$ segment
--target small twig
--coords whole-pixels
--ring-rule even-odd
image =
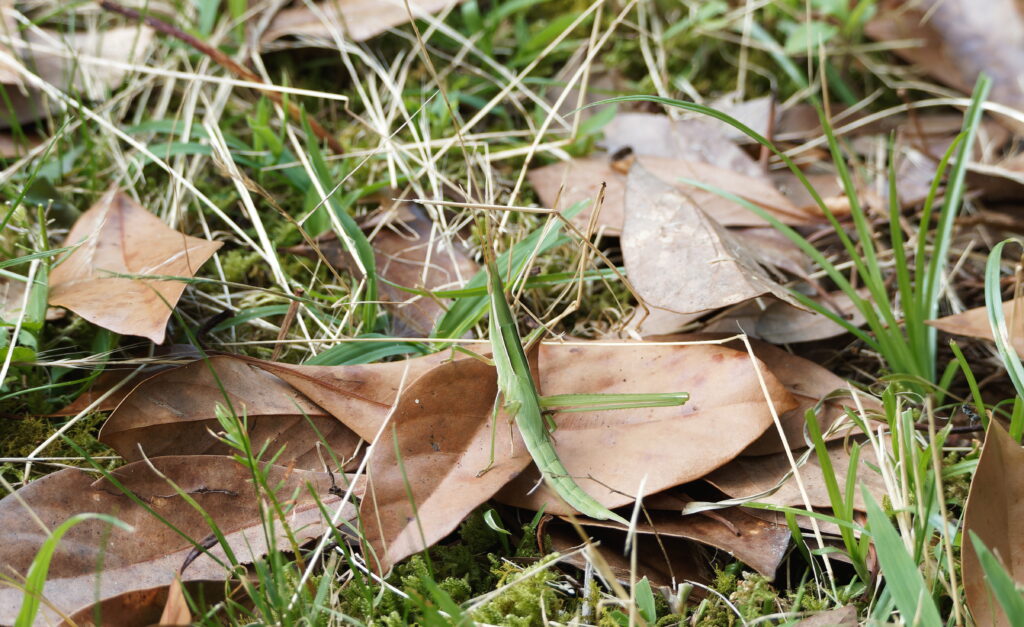
[[[144,23],[159,32],[176,39],[192,47],[232,73],[250,82],[267,84],[260,76],[238,63],[220,50],[164,21],[151,15],[145,15],[132,8],[126,7],[111,0],[100,0],[99,5],[105,10],[119,14],[129,19]],[[317,137],[325,142],[334,153],[342,154],[346,151],[339,141],[314,119],[306,118],[310,128]],[[268,90],[259,90],[275,103],[286,108],[291,118],[299,124],[302,120],[302,111],[292,102],[284,103],[280,93]]]

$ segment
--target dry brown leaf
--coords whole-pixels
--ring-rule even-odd
[[[728,462],[772,425],[770,411],[748,354],[715,345],[658,346],[633,343],[611,346],[596,343],[577,345],[542,344],[539,354],[540,392],[545,395],[566,394],[688,392],[691,400],[682,407],[653,408],[556,414],[553,440],[561,460],[581,487],[610,509],[632,502],[645,476],[644,496],[699,478]],[[531,466],[499,493],[498,499],[504,503],[560,515],[575,513],[543,485],[535,489],[540,473]],[[779,413],[791,409],[796,403],[762,364],[768,391]]]
[[[827,611],[815,613],[798,621],[793,627],[855,627],[860,624],[858,618],[857,607],[850,605]]]
[[[163,609],[167,603],[170,585],[163,585],[152,588],[133,590],[105,599],[99,603],[89,605],[75,612],[59,627],[135,627],[160,624]],[[224,600],[226,583],[222,581],[189,581],[181,584],[190,596],[211,605]]]
[[[673,186],[666,183],[640,166],[634,166],[629,175],[625,201],[626,213],[622,236],[623,259],[631,282],[641,297],[651,305],[680,313],[694,313],[742,302],[767,293],[796,304],[785,289],[775,283],[724,227],[688,199]]]
[[[833,393],[848,390],[850,384],[820,365],[765,342],[751,339],[750,343],[754,354],[785,387],[797,402],[796,408],[780,413],[780,419],[789,447],[794,450],[806,448],[805,427],[805,413],[823,399]],[[826,441],[838,440],[861,432],[852,422],[838,425],[832,430],[834,424],[844,417],[846,408],[856,411],[856,403],[846,395],[826,401],[817,417]],[[783,452],[785,448],[777,428],[773,426],[743,451],[743,455],[752,456],[768,455]],[[695,341],[723,339],[729,335],[721,333],[697,333],[663,336],[654,336],[645,338],[654,341]],[[861,392],[859,396],[861,405],[868,414],[865,419],[870,420],[873,413],[882,413],[882,405],[878,399]],[[737,350],[745,350],[743,343],[737,339],[724,345]]]
[[[616,115],[602,130],[604,137],[602,144],[607,152],[614,155],[625,149],[630,149],[635,154],[707,163],[755,179],[764,179],[766,175],[758,162],[731,141],[724,129],[731,127],[712,119],[702,118],[675,120],[666,115],[640,112],[624,112]]]
[[[359,509],[368,548],[364,553],[380,572],[386,572],[397,562],[436,543],[454,530],[468,514],[491,497],[530,463],[531,459],[510,417],[501,412],[495,417],[492,412],[497,396],[497,374],[493,367],[472,358],[441,365],[424,375],[405,391],[391,419],[390,427],[375,445],[369,461],[367,488]]]
[[[161,626],[176,626],[183,625],[187,626],[192,624],[192,616],[185,597],[182,584],[180,577],[176,577],[168,588],[167,595],[167,599],[158,621]]]
[[[682,515],[677,511],[649,511],[650,521],[643,516],[637,521],[636,532],[642,534],[657,534],[662,537],[672,537],[683,538],[726,551],[737,559],[770,579],[774,579],[776,571],[786,553],[790,543],[791,533],[785,524],[776,524],[752,516],[737,507],[719,510],[714,513],[722,519],[718,520],[704,514]],[[613,521],[600,521],[583,518],[578,521],[586,527],[603,527],[625,531],[627,527]],[[685,502],[680,501],[677,509],[681,510]]]
[[[711,582],[712,573],[701,555],[700,544],[679,538],[667,537],[660,540],[647,534],[639,535],[634,538],[637,555],[636,569],[632,568],[631,558],[625,553],[626,534],[618,530],[590,527],[585,529],[592,546],[586,551],[594,551],[603,559],[618,582],[627,586],[646,576],[652,585],[674,587],[678,584],[688,581],[706,584]],[[566,556],[563,561],[583,570],[587,567],[588,553],[572,552],[584,545],[579,534],[573,527],[557,520],[537,530],[550,540],[552,549]],[[700,599],[705,594],[701,588],[695,588],[691,598]]]
[[[78,219],[65,240],[65,246],[79,246],[54,268],[50,275],[49,304],[68,308],[93,323],[120,334],[144,336],[158,344],[164,341],[167,321],[185,288],[184,282],[169,280],[149,280],[112,277],[109,273],[186,277],[191,278],[203,263],[209,259],[222,244],[185,235],[171,229],[124,193],[113,187],[91,208]]]
[[[430,291],[459,288],[479,271],[479,267],[472,259],[468,251],[458,242],[445,242],[444,238],[432,233],[432,222],[420,207],[415,207],[406,220],[393,222],[391,227],[382,228],[372,239],[377,272],[380,277],[402,286]],[[447,309],[438,300],[410,294],[383,282],[379,286],[380,298],[387,302],[386,306],[402,324],[403,328],[396,329],[393,335],[428,336]],[[357,269],[350,255],[334,234],[317,242],[326,260],[336,267],[352,271]],[[315,256],[307,247],[295,247],[290,252]]]
[[[20,39],[21,43],[14,52],[28,70],[62,91],[73,91],[83,99],[98,100],[107,96],[106,92],[120,84],[129,73],[122,64],[144,61],[155,33],[147,26],[125,26],[93,31],[68,33],[45,30],[27,30]],[[24,81],[14,65],[6,64],[3,74],[16,79],[13,83],[3,80],[8,101],[0,102],[0,128],[8,128],[12,117],[22,124],[41,118],[58,105],[36,89],[23,90],[12,86]]]
[[[1010,626],[1011,622],[987,585],[987,580],[971,541],[969,532],[973,532],[1000,561],[1002,566],[1019,586],[1024,584],[1024,545],[1021,541],[1021,518],[1024,514],[1024,450],[1005,430],[996,419],[991,419],[976,471],[972,480],[964,515],[964,544],[962,552],[963,577],[967,603],[976,624],[980,626]]]
[[[408,9],[404,0],[327,0],[314,5],[315,10],[301,3],[296,7],[280,11],[274,18],[260,40],[265,44],[286,36],[301,36],[331,39],[337,34],[351,41],[361,42],[383,33],[389,29],[410,22],[410,9],[415,17],[437,13],[459,3],[462,0],[408,0]]]
[[[347,461],[354,455],[360,442],[359,436],[279,378],[248,362],[229,356],[215,356],[206,361],[198,361],[156,375],[139,384],[116,409],[101,429],[99,438],[129,462],[149,457],[172,455],[206,455],[227,454],[230,449],[213,435],[221,430],[214,413],[217,404],[227,407],[229,401],[238,417],[245,417],[253,447],[258,451],[266,442],[272,455],[285,448],[276,462],[309,470],[325,470],[324,463],[333,466],[330,454],[316,449],[322,440],[340,461]]]
[[[777,301],[768,305],[761,314],[752,334],[773,344],[786,344],[821,340],[845,334],[847,330],[826,316],[810,311],[793,307],[786,303]],[[829,294],[827,299],[821,299],[823,304],[855,326],[860,327],[865,323],[865,318],[845,293],[834,292]],[[861,297],[867,297],[866,290],[862,290]]]
[[[0,321],[13,324],[21,314],[27,283],[5,277],[0,276]],[[55,308],[47,308],[45,319],[49,321],[58,320],[62,318],[65,312]]]
[[[766,222],[747,209],[714,193],[678,182],[680,178],[694,179],[729,191],[765,209],[787,224],[794,225],[812,224],[818,221],[817,213],[805,213],[795,206],[769,183],[701,162],[641,155],[635,162],[663,181],[678,188],[694,203],[725,226],[766,226]],[[627,176],[614,168],[608,158],[588,157],[541,167],[530,171],[528,177],[543,204],[552,208],[559,201],[559,209],[565,209],[580,201],[595,201],[603,182],[607,186],[598,224],[610,235],[617,235],[622,231]],[[591,210],[587,208],[572,220],[581,228],[589,223]]]
[[[988,311],[986,307],[977,307],[961,313],[943,317],[935,320],[926,321],[926,323],[946,333],[994,341],[994,337],[988,318]],[[1024,357],[1024,298],[1003,302],[1003,311],[1012,344],[1019,356]]]
[[[760,494],[776,487],[791,469],[786,452],[754,457],[740,457],[706,476],[706,480],[731,498],[744,498]],[[831,503],[816,454],[812,450],[809,459],[799,469],[811,506],[817,509],[831,507]],[[865,444],[861,449],[857,471],[857,484],[866,488],[879,503],[887,492],[880,474],[870,468],[879,465],[871,444]],[[783,506],[804,507],[804,501],[794,476],[789,476],[773,494],[757,498],[757,502]],[[828,451],[836,478],[840,486],[844,486],[849,470],[850,455],[845,446],[845,441],[829,444]],[[864,507],[860,489],[854,491],[854,507],[861,512]]]
[[[781,232],[772,227],[748,227],[729,229],[730,234],[763,265],[778,268],[799,277],[806,276],[811,266],[809,258]]]
[[[67,532],[53,556],[43,596],[61,612],[71,613],[87,605],[132,590],[139,590],[169,584],[195,547],[107,481],[79,469],[65,469],[32,482],[0,501],[0,526],[10,541],[0,544],[0,562],[5,576],[23,578],[48,533],[39,527],[39,520],[50,530],[80,511],[110,514],[134,527],[132,532],[124,531],[97,520],[82,522]],[[169,478],[196,501],[226,535],[236,557],[246,564],[266,554],[268,544],[250,471],[230,458],[213,456],[163,457],[129,464],[113,471],[114,477],[186,535],[199,543],[213,532],[201,514],[184,501],[163,477]],[[325,527],[316,501],[306,488],[309,483],[319,499],[331,503],[337,500],[327,493],[331,483],[328,473],[315,473],[267,465],[268,485],[279,486],[278,499],[295,503],[288,521],[299,542],[321,535]],[[184,580],[223,579],[228,572],[208,554],[199,555],[182,574]],[[0,624],[12,624],[24,596],[17,588],[6,585],[0,589]],[[45,602],[41,605],[40,617],[53,623],[59,620]],[[280,524],[273,526],[279,546],[287,546]],[[209,552],[227,564],[223,549],[214,547]],[[104,566],[100,574],[95,569],[100,558]],[[29,506],[38,520],[24,509]]]
[[[1024,21],[1014,0],[988,0],[981,11],[972,0],[923,0],[919,2],[904,2],[900,0],[887,0],[880,4],[878,14],[865,26],[865,32],[874,39],[887,42],[900,41],[907,45],[893,49],[896,53],[932,77],[966,93],[970,93],[979,74],[983,72],[993,79],[991,99],[1014,109],[1024,108],[1024,94],[1019,79],[1024,67]]]

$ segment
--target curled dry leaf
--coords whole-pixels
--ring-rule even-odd
[[[349,460],[357,450],[361,439],[354,432],[282,380],[249,362],[229,356],[215,356],[164,372],[139,384],[116,409],[101,429],[99,438],[129,462],[149,457],[175,455],[205,455],[228,454],[231,450],[213,434],[221,430],[214,413],[216,405],[231,406],[239,417],[244,417],[254,449],[259,450],[265,444],[269,444],[269,452],[274,455],[283,447],[278,463],[310,470],[324,470],[324,464],[333,465],[330,454],[316,450],[321,440],[341,462]]]
[[[642,167],[634,166],[629,175],[625,200],[626,217],[622,235],[623,256],[630,280],[642,298],[654,306],[681,313],[693,313],[738,303],[768,293],[797,306],[786,290],[773,281],[725,228],[676,189]]]
[[[784,302],[777,301],[768,305],[760,314],[753,334],[762,339],[775,344],[787,344],[820,340],[838,336],[847,333],[846,329],[826,316],[813,311],[795,308]],[[859,327],[866,321],[863,315],[846,294],[841,292],[833,292],[820,302],[853,325]],[[867,297],[866,290],[862,290],[861,297]]]
[[[996,419],[991,419],[976,471],[972,480],[965,511],[962,558],[963,577],[967,603],[976,624],[1007,626],[1012,624],[990,589],[968,532],[973,532],[999,560],[1002,566],[1018,586],[1024,584],[1024,547],[1020,522],[1024,512],[1024,450],[1005,430]]]
[[[78,469],[65,469],[37,480],[0,501],[0,523],[9,541],[0,546],[0,562],[5,576],[19,580],[25,576],[41,544],[50,534],[39,526],[40,520],[48,531],[78,512],[107,513],[131,525],[133,531],[125,531],[98,520],[83,521],[68,531],[54,553],[43,593],[46,600],[64,614],[125,592],[169,584],[195,547],[108,481]],[[269,548],[265,530],[272,528],[278,546],[287,546],[283,527],[278,523],[263,523],[250,471],[230,458],[215,456],[163,457],[126,465],[111,472],[116,479],[188,537],[200,543],[213,532],[201,514],[185,502],[166,480],[172,481],[198,503],[225,534],[234,554],[244,564],[263,556]],[[325,473],[316,473],[266,465],[269,485],[278,486],[277,498],[291,506],[289,525],[299,542],[321,535],[325,526],[313,493],[328,505],[337,499],[329,495],[330,477]],[[218,545],[194,559],[182,575],[183,580],[223,579],[228,573],[222,564],[228,564],[223,548]],[[0,588],[0,624],[13,624],[24,594],[11,585]],[[41,606],[41,619],[57,623],[57,617],[45,601]],[[100,574],[95,567],[100,559],[104,566]]]
[[[964,312],[925,322],[946,333],[994,341],[994,337],[988,317],[987,307],[981,307],[968,310]],[[1018,354],[1024,358],[1024,298],[1021,298],[1003,302],[1003,310],[1012,345]]]
[[[786,525],[773,523],[750,515],[737,507],[717,511],[718,519],[702,514],[682,515],[677,511],[649,511],[649,520],[642,514],[636,525],[636,532],[642,534],[656,534],[661,537],[683,538],[723,550],[770,579],[774,579],[776,571],[787,551],[792,534]],[[586,527],[602,527],[627,531],[626,527],[613,521],[600,521],[583,518],[578,521]],[[684,503],[679,504],[680,511]]]
[[[517,429],[503,412],[493,413],[497,395],[497,376],[495,368],[472,358],[440,365],[421,377],[405,391],[391,419],[391,426],[375,445],[369,461],[367,488],[360,506],[360,517],[364,525],[367,559],[373,561],[381,572],[386,572],[399,560],[433,545],[454,530],[465,517],[524,469],[531,460]]]
[[[787,224],[796,225],[814,224],[818,220],[817,213],[806,213],[800,210],[766,181],[745,176],[720,167],[696,161],[648,156],[640,156],[632,167],[642,166],[663,182],[678,188],[694,204],[726,226],[766,226],[766,222],[745,208],[714,193],[678,182],[682,178],[693,179],[731,192],[765,209]],[[598,224],[608,235],[619,235],[623,229],[627,175],[606,158],[588,157],[541,167],[530,171],[528,177],[544,206],[565,209],[579,202],[596,200],[602,184],[607,185]],[[578,214],[573,220],[579,227],[586,227],[590,219],[591,210],[587,209]]]
[[[689,392],[690,400],[685,406],[555,414],[553,441],[560,458],[580,486],[606,507],[615,508],[632,502],[645,476],[644,496],[699,478],[728,462],[772,425],[771,413],[748,354],[715,345],[648,345],[636,343],[609,346],[596,343],[576,345],[542,344],[539,352],[540,392],[545,395],[564,394]],[[503,503],[560,515],[575,513],[542,484],[537,469],[531,466],[497,495]],[[762,364],[766,387],[779,413],[795,406],[793,398]]]
[[[169,228],[123,192],[113,187],[91,208],[80,217],[67,236],[64,246],[78,246],[54,268],[50,275],[49,304],[68,308],[93,323],[120,334],[144,336],[158,344],[164,341],[166,324],[186,285],[179,281],[113,277],[108,273],[182,277],[191,278],[203,263],[209,259],[222,244],[185,235]]]
[[[785,452],[754,457],[740,457],[706,476],[705,480],[732,498],[747,498],[775,489],[772,494],[755,498],[757,502],[783,506],[804,507],[804,501],[794,476],[790,474],[791,467]],[[807,461],[799,467],[799,472],[811,506],[819,510],[830,508],[831,503],[817,456],[811,451]],[[859,461],[856,469],[858,486],[864,486],[879,502],[887,492],[881,475],[871,468],[879,466],[872,445],[866,443],[861,449]],[[828,451],[836,478],[840,486],[845,485],[849,469],[850,455],[843,441],[828,445]],[[854,506],[859,512],[864,510],[862,495],[859,489],[854,494]]]
[[[430,291],[457,288],[479,271],[479,267],[460,243],[448,240],[433,230],[433,223],[421,207],[413,207],[407,219],[392,222],[390,226],[380,229],[372,240],[378,276],[405,287]],[[405,327],[396,330],[398,335],[429,336],[446,309],[438,299],[408,293],[382,282],[379,289],[381,298],[387,302],[386,306]],[[317,242],[324,256],[332,265],[351,271],[357,270],[350,255],[336,237],[332,235]],[[302,254],[313,254],[305,247],[298,247],[290,251]]]
[[[408,9],[405,0],[328,0],[311,6],[300,3],[296,7],[279,11],[261,37],[261,41],[265,44],[286,36],[301,36],[331,39],[336,35],[351,41],[360,42],[385,32],[389,29],[409,22],[411,17],[418,18],[435,13],[457,4],[462,0],[408,0]]]

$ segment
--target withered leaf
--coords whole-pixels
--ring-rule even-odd
[[[330,39],[336,34],[354,42],[367,40],[392,28],[410,22],[410,9],[415,17],[436,13],[456,4],[462,0],[408,0],[408,10],[403,0],[329,0],[315,4],[315,10],[303,4],[279,12],[262,35],[261,41],[265,44],[286,36],[303,36]]]
[[[59,625],[62,627],[138,627],[142,625],[167,624],[161,620],[168,599],[170,589],[173,584],[144,589],[133,590],[105,599],[99,603],[89,605],[80,609]],[[225,581],[187,581],[181,585],[190,597],[211,605],[225,600]]]
[[[964,517],[964,545],[961,553],[964,585],[968,606],[978,626],[1010,626],[1011,622],[987,585],[986,578],[973,545],[968,539],[972,531],[1000,561],[1003,567],[1018,585],[1024,584],[1024,545],[1021,541],[1021,518],[1024,514],[1024,450],[1005,430],[996,419],[991,419],[976,471],[972,480]]]
[[[647,345],[636,342],[614,346],[598,344],[562,345],[542,343],[539,354],[541,394],[557,394],[689,392],[691,400],[682,407],[653,408],[556,414],[553,441],[563,463],[581,487],[610,509],[632,502],[645,476],[645,496],[696,479],[727,463],[773,424],[769,408],[748,354],[715,345]],[[531,466],[498,494],[500,502],[561,515],[575,513],[542,484],[535,489],[540,479],[537,469]],[[762,366],[767,389],[779,413],[791,409],[796,403],[777,380]]]
[[[49,530],[77,512],[107,513],[131,525],[134,531],[124,531],[97,520],[80,523],[66,534],[54,553],[43,594],[48,602],[65,614],[125,592],[169,584],[195,547],[108,481],[78,469],[66,469],[36,480],[0,501],[0,523],[9,541],[0,546],[0,561],[5,577],[23,578],[47,534],[24,508],[28,507]],[[268,543],[249,469],[229,458],[216,456],[163,457],[132,463],[112,471],[115,478],[187,536],[199,543],[213,532],[206,520],[166,482],[169,478],[196,501],[225,534],[236,557],[245,564],[266,554]],[[325,473],[314,473],[266,465],[269,485],[278,486],[277,498],[292,505],[289,524],[299,541],[316,537],[324,531],[324,521],[310,489],[327,504],[337,500],[328,494],[331,478]],[[229,573],[211,555],[228,564],[222,547],[215,547],[195,559],[182,574],[183,580],[222,579]],[[19,610],[23,595],[16,587],[5,585],[0,589],[0,624],[12,624]],[[270,524],[279,546],[287,546],[281,524]],[[40,619],[57,622],[56,616],[44,601]],[[98,574],[96,566],[102,558],[103,569]]]
[[[792,470],[785,452],[754,457],[740,457],[704,477],[708,482],[732,498],[744,498],[760,494],[781,485],[774,493],[757,498],[756,502],[787,506],[804,507],[804,501],[794,476],[785,477]],[[831,508],[831,503],[817,456],[811,451],[809,459],[798,469],[811,506],[815,508]],[[879,502],[886,493],[884,481],[879,473],[870,468],[879,465],[871,444],[866,444],[861,448],[859,462],[856,469],[858,486],[864,486]],[[844,441],[828,445],[828,451],[836,478],[840,486],[845,485],[850,467],[850,456]],[[855,490],[854,507],[862,512],[864,507],[860,490]]]
[[[677,511],[649,511],[650,521],[642,514],[636,525],[637,533],[683,538],[726,551],[736,558],[770,579],[774,579],[776,571],[787,551],[792,534],[786,525],[773,523],[750,515],[737,507],[719,510],[715,513],[723,518],[724,522],[702,514],[682,515]],[[624,531],[628,528],[613,521],[600,521],[583,518],[578,521],[585,526],[607,527]],[[679,509],[684,505],[681,501]]]
[[[203,263],[209,259],[222,244],[185,235],[169,228],[123,192],[112,187],[97,203],[80,217],[67,236],[64,246],[78,246],[54,268],[50,275],[49,304],[68,308],[91,322],[120,334],[144,336],[158,344],[164,341],[166,324],[186,285],[179,281],[112,277],[109,273],[163,276],[192,277]]]
[[[926,323],[946,333],[994,341],[994,337],[988,317],[988,311],[986,307],[977,307],[961,313],[943,317],[935,320],[926,321]],[[1024,357],[1024,298],[1002,302],[1003,310],[1012,346],[1020,356]]]
[[[694,204],[725,226],[766,226],[766,222],[747,209],[712,192],[681,183],[680,178],[694,179],[729,191],[765,209],[787,224],[796,225],[812,224],[821,220],[817,212],[804,212],[795,206],[768,182],[746,176],[702,162],[650,156],[640,156],[632,167],[642,166],[663,182],[679,189]],[[552,208],[557,200],[562,210],[584,200],[595,201],[602,184],[606,184],[605,195],[598,223],[608,235],[618,235],[623,229],[627,175],[615,169],[607,158],[587,157],[541,167],[530,171],[528,177],[544,205]],[[586,227],[590,219],[590,209],[585,209],[572,220],[581,227]]]
[[[215,356],[206,361],[200,360],[156,375],[139,384],[116,409],[101,429],[100,439],[128,461],[135,461],[154,456],[228,454],[230,449],[213,435],[220,430],[214,411],[217,405],[231,406],[238,416],[246,419],[249,438],[257,451],[266,443],[272,455],[284,447],[278,462],[309,470],[326,470],[323,463],[332,464],[328,452],[318,453],[316,446],[322,440],[340,461],[348,460],[357,450],[360,439],[354,432],[279,378],[249,362],[229,356]]]
[[[754,331],[754,335],[774,344],[783,344],[805,342],[830,338],[847,333],[846,329],[826,316],[815,312],[793,307],[786,303],[777,301],[771,304],[761,313]],[[851,324],[858,327],[865,323],[864,316],[847,295],[841,292],[829,293],[827,299],[820,299],[823,305],[844,318]],[[867,297],[866,290],[862,290],[861,297]]]
[[[774,282],[724,227],[673,187],[638,165],[630,171],[625,200],[626,213],[622,236],[623,257],[630,280],[640,295],[654,306],[681,313],[692,313],[739,303],[767,293],[798,306],[785,289]]]
[[[383,573],[401,559],[432,545],[450,533],[470,512],[488,499],[526,466],[531,459],[511,418],[502,412],[492,415],[497,395],[497,375],[494,368],[477,360],[465,359],[441,365],[424,375],[405,391],[391,419],[391,426],[376,444],[369,460],[367,487],[359,509],[369,550],[366,557]]]
[[[857,608],[851,604],[843,607],[823,612],[819,612],[802,619],[796,623],[794,627],[855,627],[860,624],[858,619]]]

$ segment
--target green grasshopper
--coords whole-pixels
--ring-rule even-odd
[[[488,259],[490,308],[489,329],[494,362],[498,375],[498,386],[504,400],[504,408],[514,419],[532,458],[548,484],[566,503],[587,516],[604,520],[608,519],[628,525],[626,520],[609,510],[588,494],[576,483],[559,458],[546,428],[541,403],[516,326],[516,321],[506,300],[499,272],[493,259]]]

